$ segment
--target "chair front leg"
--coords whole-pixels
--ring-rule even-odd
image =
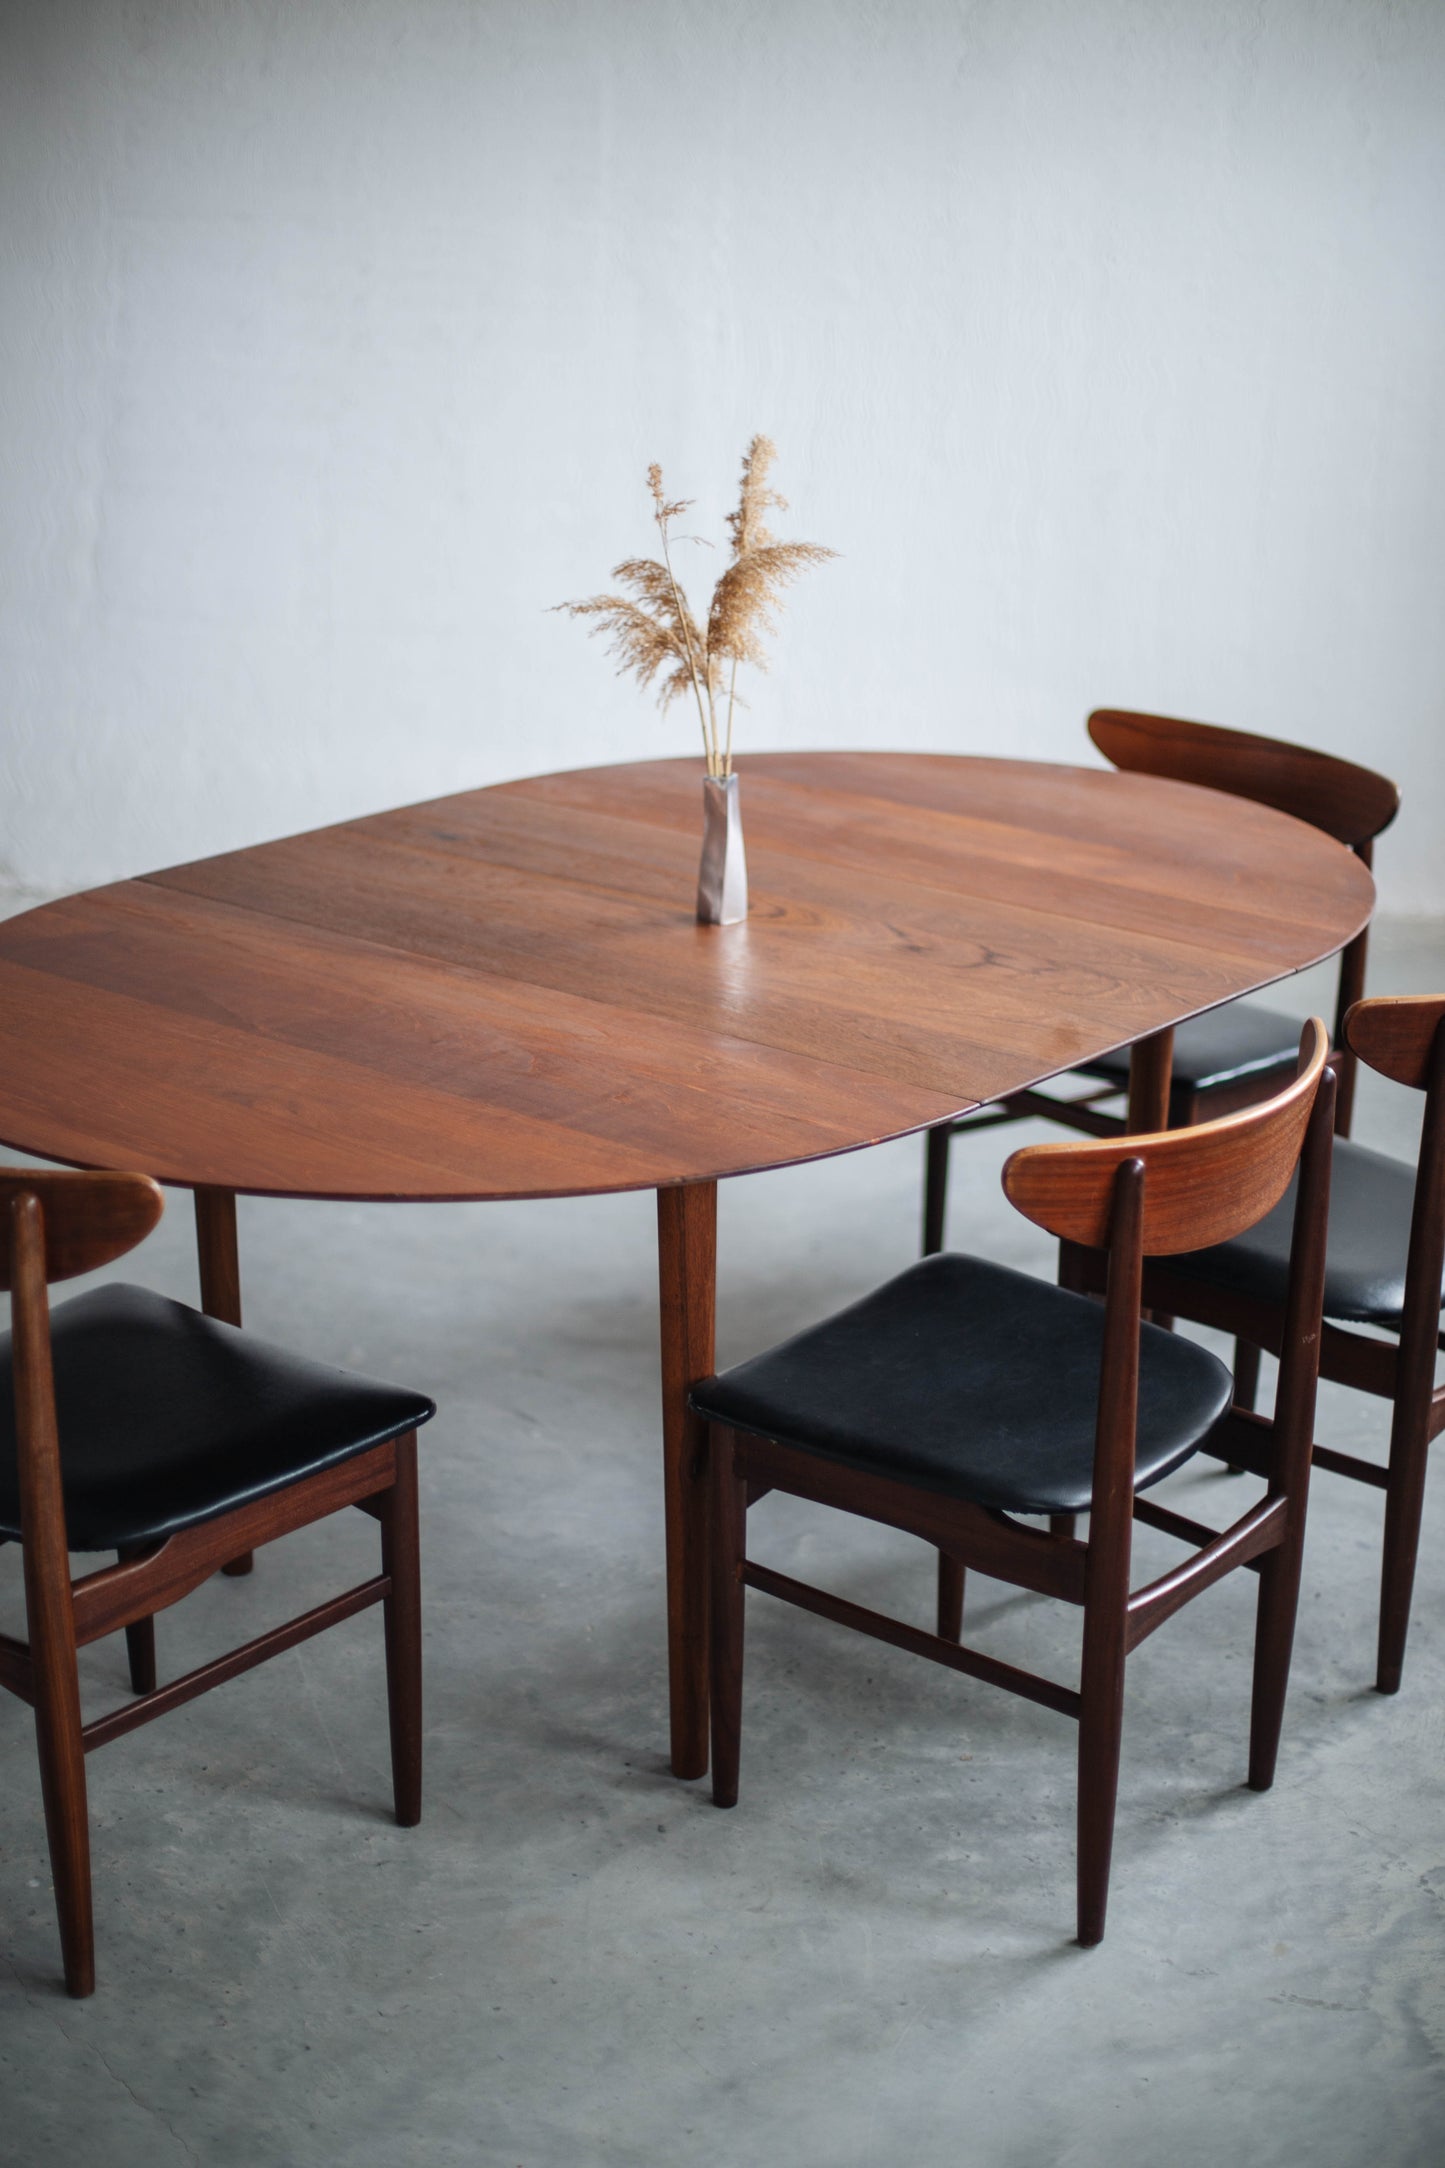
[[[157,1667],[155,1622],[153,1617],[134,1622],[124,1629],[127,1649],[130,1680],[133,1693],[138,1696],[154,1691],[157,1683]]]
[[[1257,1405],[1261,1358],[1261,1349],[1237,1337],[1234,1344],[1234,1406],[1253,1413]],[[1245,1473],[1243,1467],[1235,1463],[1226,1463],[1226,1473],[1235,1476]]]
[[[130,1681],[133,1693],[139,1696],[154,1690],[157,1682],[156,1636],[154,1616],[133,1622],[124,1629],[127,1650]],[[129,1548],[121,1548],[116,1555],[122,1564],[137,1553]]]
[[[952,1123],[944,1123],[931,1128],[926,1135],[925,1177],[922,1252],[925,1256],[939,1253],[943,1250]]]
[[[383,1568],[392,1585],[383,1603],[389,1720],[395,1817],[401,1827],[417,1826],[421,1817],[422,1781],[422,1654],[416,1433],[412,1432],[396,1441],[395,1482],[382,1496],[380,1517]]]
[[[1234,1405],[1252,1412],[1257,1404],[1261,1362],[1261,1349],[1236,1337],[1234,1348]]]
[[[720,1808],[734,1806],[738,1799],[743,1675],[745,1588],[742,1577],[746,1554],[747,1474],[735,1431],[715,1424],[710,1429],[710,1679],[713,1799]]]
[[[937,1631],[939,1637],[957,1643],[961,1640],[965,1592],[966,1569],[961,1561],[940,1550],[938,1554]]]

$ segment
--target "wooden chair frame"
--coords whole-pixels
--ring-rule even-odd
[[[1089,715],[1086,727],[1093,742],[1117,768],[1200,785],[1273,806],[1333,835],[1371,868],[1374,839],[1394,820],[1400,797],[1394,784],[1376,772],[1317,750],[1223,727],[1128,711],[1099,708]],[[954,1134],[1039,1117],[1091,1136],[1119,1136],[1140,1126],[1133,1115],[1105,1110],[1122,1095],[1120,1085],[1096,1082],[1069,1099],[1031,1088],[928,1133],[926,1143],[922,1251],[932,1255],[943,1248],[950,1142]],[[1330,1061],[1339,1076],[1335,1116],[1338,1135],[1350,1134],[1356,1083],[1356,1058],[1343,1028],[1349,1010],[1364,994],[1369,926],[1341,950]],[[1224,1116],[1271,1096],[1290,1072],[1285,1062],[1201,1095],[1178,1084],[1169,1090],[1167,1122],[1173,1129]]]
[[[378,1602],[383,1605],[395,1813],[400,1825],[416,1825],[421,1811],[421,1642],[416,1437],[414,1430],[72,1581],[67,1540],[50,1340],[48,1285],[124,1255],[156,1223],[163,1205],[160,1190],[142,1175],[24,1173],[0,1176],[0,1198],[9,1208],[0,1226],[0,1285],[10,1286],[21,1530],[28,1642],[0,1634],[0,1684],[33,1708],[67,1991],[78,1998],[95,1990],[94,1941],[85,1754]],[[351,1505],[381,1523],[381,1572],[336,1597],[160,1687],[155,1685],[153,1617],[236,1557]],[[137,1698],[88,1724],[81,1720],[77,1650],[124,1627]]]
[[[1260,1574],[1248,1783],[1261,1792],[1273,1783],[1288,1679],[1307,1508],[1335,1089],[1322,1025],[1308,1026],[1297,1082],[1272,1103],[1199,1128],[1105,1144],[1034,1146],[1012,1157],[1004,1186],[1018,1208],[1062,1237],[1067,1279],[1082,1280],[1085,1261],[1105,1274],[1105,1309],[1089,1538],[1077,1540],[1072,1515],[1054,1518],[1047,1532],[998,1512],[849,1467],[718,1423],[710,1426],[713,1799],[727,1807],[738,1797],[745,1589],[754,1588],[1074,1717],[1079,1725],[1077,1939],[1088,1947],[1103,1938],[1116,1804],[1126,1658],[1174,1612],[1237,1567]],[[1267,1495],[1221,1532],[1159,1506],[1134,1491],[1140,1315],[1147,1259],[1190,1246],[1190,1228],[1250,1226],[1279,1200],[1297,1163],[1302,1170],[1294,1221],[1290,1299],[1281,1337],[1282,1387],[1274,1422],[1230,1414],[1201,1450],[1233,1461],[1242,1431]],[[781,1574],[747,1556],[746,1511],[771,1489],[812,1500],[914,1533],[939,1551],[938,1631],[931,1634]],[[1023,1670],[960,1643],[967,1567],[1083,1609],[1082,1665],[1077,1689]],[[1133,1520],[1185,1541],[1193,1555],[1140,1588],[1130,1588]]]
[[[1392,1340],[1376,1339],[1361,1329],[1325,1321],[1321,1333],[1319,1375],[1393,1403],[1388,1460],[1383,1466],[1338,1449],[1315,1445],[1314,1466],[1386,1493],[1375,1688],[1386,1695],[1399,1691],[1408,1632],[1430,1445],[1445,1428],[1445,1385],[1434,1382],[1442,1347],[1440,1287],[1445,1266],[1445,997],[1376,998],[1357,1005],[1346,1015],[1345,1030],[1353,1054],[1381,1073],[1426,1094],[1399,1334]],[[1258,1473],[1261,1419],[1251,1413],[1260,1348],[1279,1356],[1286,1328],[1284,1308],[1186,1278],[1161,1262],[1149,1266],[1144,1299],[1174,1314],[1233,1334],[1254,1360],[1239,1368],[1231,1464]],[[1087,1268],[1079,1283],[1099,1287],[1097,1268]]]

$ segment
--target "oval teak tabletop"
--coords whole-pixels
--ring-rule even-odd
[[[945,755],[812,753],[755,756],[739,763],[753,910],[736,928],[698,927],[693,916],[702,811],[697,761],[671,760],[542,776],[400,809],[76,895],[0,924],[0,1135],[12,1146],[73,1164],[136,1167],[172,1183],[272,1194],[411,1200],[575,1194],[705,1180],[840,1152],[938,1122],[1299,969],[1339,949],[1370,916],[1374,887],[1361,863],[1332,839],[1266,807],[1172,782],[1108,771]]]

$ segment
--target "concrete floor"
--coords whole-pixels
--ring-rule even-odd
[[[411,1833],[390,1824],[379,1620],[365,1616],[94,1757],[90,1769],[101,1991],[86,2005],[63,1996],[28,1711],[0,1698],[0,2161],[224,2168],[605,2168],[702,2163],[712,2168],[1023,2168],[1103,2162],[1401,2168],[1445,2159],[1445,1481],[1431,1497],[1405,1691],[1390,1702],[1371,1693],[1380,1505],[1372,1493],[1319,1477],[1280,1780],[1267,1798],[1243,1790],[1253,1581],[1237,1575],[1162,1631],[1132,1664],[1109,1939],[1089,1954],[1072,1947],[1073,1728],[1066,1720],[754,1596],[741,1807],[726,1816],[666,1772],[652,1199],[640,1197],[507,1208],[241,1206],[249,1323],[321,1355],[430,1388],[443,1411],[423,1440],[428,1705],[426,1822]],[[906,1263],[916,1241],[920,1148],[914,1142],[724,1188],[720,1358],[734,1360]],[[215,1580],[161,1622],[162,1668],[178,1671],[369,1569],[373,1528],[356,1515],[277,1546],[249,1582]],[[927,1624],[930,1557],[906,1538],[773,1498],[756,1510],[759,1555]],[[1016,1129],[956,1149],[952,1240],[1047,1272],[1050,1247],[1007,1210],[996,1183]],[[975,1580],[971,1629],[998,1653],[1070,1675],[1076,1615]],[[1441,928],[1383,928],[1371,981],[1379,991],[1441,984]],[[129,1275],[194,1299],[189,1206],[181,1197]],[[1320,1435],[1379,1447],[1383,1406],[1327,1390]],[[1371,1081],[1358,1133],[1408,1150],[1412,1103]],[[1209,1468],[1167,1486],[1193,1510],[1233,1515],[1244,1487]],[[121,1647],[102,1643],[82,1661],[90,1709],[123,1690]],[[0,1627],[20,1625],[18,1556],[0,1550]],[[1178,1548],[1141,1531],[1141,1569]]]

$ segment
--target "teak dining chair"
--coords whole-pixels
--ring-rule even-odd
[[[1143,713],[1099,708],[1088,717],[1088,734],[1101,752],[1118,769],[1199,785],[1275,807],[1333,836],[1370,866],[1374,840],[1394,819],[1400,799],[1395,783],[1372,770],[1307,747],[1222,727]],[[1295,1018],[1236,1000],[1186,1021],[1173,1031],[1169,1127],[1185,1126],[1256,1102],[1279,1089],[1293,1072],[1300,1029]],[[1097,1080],[1098,1088],[1071,1099],[1033,1089],[1013,1095],[994,1108],[929,1132],[926,1152],[923,1251],[927,1255],[942,1248],[950,1139],[957,1132],[1038,1115],[1097,1137],[1125,1134],[1128,1120],[1105,1106],[1129,1088],[1130,1049],[1125,1045],[1070,1073]],[[1343,1035],[1343,1016],[1364,991],[1368,929],[1362,929],[1340,954],[1332,1065],[1337,1069],[1336,1122],[1340,1134],[1349,1135],[1356,1067]]]
[[[1263,1791],[1273,1782],[1293,1637],[1309,1477],[1335,1087],[1322,1023],[1305,1027],[1296,1081],[1272,1101],[1195,1128],[1109,1141],[1028,1146],[1005,1165],[1004,1191],[1023,1215],[1062,1238],[1066,1257],[1101,1258],[1108,1278],[1105,1304],[975,1257],[933,1255],[842,1313],[695,1389],[692,1405],[710,1421],[713,1795],[719,1806],[735,1804],[739,1780],[745,1588],[755,1588],[1073,1716],[1079,1723],[1077,1930],[1081,1944],[1097,1944],[1104,1932],[1118,1775],[1126,1656],[1174,1612],[1237,1566],[1260,1572],[1248,1783]],[[1274,1207],[1299,1166],[1279,1404],[1259,1461],[1268,1491],[1226,1531],[1210,1530],[1141,1496],[1198,1451],[1234,1458],[1230,1374],[1206,1349],[1140,1320],[1145,1260],[1241,1232]],[[775,1572],[747,1555],[746,1512],[772,1488],[916,1533],[939,1551],[938,1633],[931,1634]],[[1077,1690],[960,1644],[966,1566],[1083,1608],[1082,1664]],[[1131,1522],[1138,1519],[1194,1546],[1183,1565],[1131,1591]],[[1021,1524],[1017,1514],[1050,1516],[1048,1532]],[[1087,1541],[1072,1533],[1077,1512],[1090,1512]]]
[[[1387,1466],[1317,1444],[1314,1464],[1385,1492],[1376,1687],[1391,1694],[1401,1686],[1430,1443],[1445,1427],[1445,1386],[1435,1383],[1445,1268],[1445,996],[1370,999],[1351,1008],[1343,1026],[1351,1055],[1403,1086],[1426,1093],[1418,1169],[1337,1136],[1333,1153],[1332,1197],[1324,1289],[1320,1374],[1393,1403]],[[1264,1221],[1224,1245],[1173,1258],[1146,1274],[1145,1299],[1178,1316],[1219,1327],[1251,1347],[1278,1351],[1285,1328],[1290,1202],[1288,1195]],[[1256,1451],[1230,1455],[1239,1466],[1259,1467]]]
[[[134,1285],[106,1284],[50,1310],[48,1287],[124,1256],[151,1231],[164,1209],[160,1188],[140,1174],[42,1172],[0,1169],[0,1285],[12,1294],[12,1332],[0,1339],[0,1539],[22,1545],[28,1641],[0,1635],[0,1684],[34,1707],[44,1808],[68,1992],[85,1997],[95,1985],[85,1754],[377,1602],[383,1603],[395,1814],[404,1827],[419,1822],[421,1801],[421,1667],[415,1430],[436,1411],[427,1397],[315,1364]],[[180,1600],[230,1558],[354,1504],[381,1522],[381,1572],[337,1597],[158,1688],[154,1676],[154,1614]],[[81,1716],[76,1650],[125,1627],[137,1698],[87,1723]],[[119,1561],[72,1582],[69,1551],[116,1551]]]

